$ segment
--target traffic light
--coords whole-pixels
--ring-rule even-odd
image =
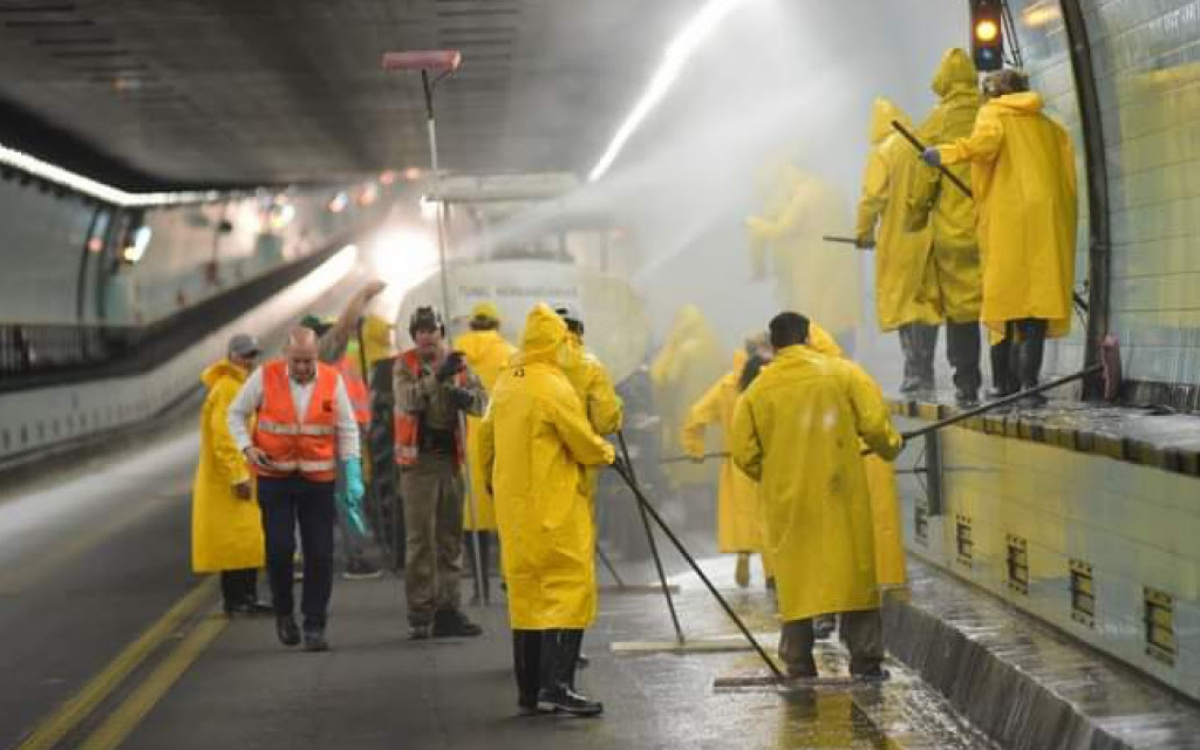
[[[1003,0],[971,0],[972,50],[975,66],[981,72],[1000,70],[1003,66],[1004,53],[1003,14]]]

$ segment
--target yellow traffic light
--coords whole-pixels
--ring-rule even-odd
[[[978,42],[989,43],[994,41],[998,38],[1000,31],[998,24],[994,21],[990,19],[983,19],[978,22],[975,27],[975,37]]]

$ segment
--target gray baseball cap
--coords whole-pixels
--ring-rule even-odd
[[[230,355],[245,358],[256,356],[262,351],[256,338],[248,334],[236,334],[230,340],[228,346],[228,351]]]

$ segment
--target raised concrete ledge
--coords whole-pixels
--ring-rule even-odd
[[[1200,731],[1200,708],[1175,693],[975,587],[965,584],[929,565],[910,559],[911,590],[889,593],[884,604],[886,646],[891,654],[914,670],[974,724],[1002,746],[1016,750],[1113,750],[1131,748],[1179,749],[1196,747]]]
[[[968,419],[955,426],[984,433],[1035,442],[1200,478],[1200,417],[1186,414],[1157,414],[1152,409],[1100,406],[1070,401],[1053,402],[1043,409],[1003,409]],[[887,396],[888,405],[893,415],[931,422],[947,418],[962,411],[952,404],[929,401],[919,401]]]

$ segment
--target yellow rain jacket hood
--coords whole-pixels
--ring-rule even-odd
[[[717,498],[718,508],[717,538],[719,551],[725,553],[762,551],[762,517],[757,483],[743,472],[727,456],[721,464]],[[705,454],[705,433],[708,425],[718,425],[722,435],[722,452],[729,452],[734,409],[739,395],[738,384],[748,357],[744,350],[738,349],[734,356],[732,369],[709,388],[707,392],[691,407],[681,438],[681,446],[687,455],[697,458]]]
[[[364,355],[369,369],[380,361],[395,356],[396,352],[393,342],[393,326],[386,319],[374,314],[364,317],[362,325],[362,343]]]
[[[1028,318],[1048,319],[1050,337],[1065,336],[1070,330],[1077,226],[1077,183],[1074,152],[1070,138],[1062,127],[1043,114],[1043,99],[1035,92],[1024,92],[997,97],[983,104],[970,135],[939,148],[944,165],[970,163],[972,188],[978,213],[977,231],[983,268],[983,295],[981,319],[992,331],[1003,331],[1006,321]]]
[[[519,360],[499,375],[480,432],[481,456],[493,490],[512,629],[538,630],[561,628],[581,629],[590,625],[596,614],[595,533],[585,481],[585,467],[612,463],[613,448],[591,429],[579,399],[557,361],[568,337],[565,323],[547,306],[539,303],[528,315]]]
[[[881,330],[889,331],[910,323],[939,324],[942,320],[937,308],[936,277],[929,262],[930,234],[928,229],[909,233],[906,228],[906,215],[909,197],[922,165],[913,147],[893,130],[890,123],[894,120],[909,128],[910,123],[906,115],[890,100],[878,97],[874,103],[871,122],[872,148],[865,168],[857,214],[856,236],[865,243],[875,238],[876,310]]]
[[[479,430],[481,418],[468,415],[466,419],[467,435],[466,445],[471,497],[464,498],[464,529],[468,531],[495,531],[496,525],[493,498],[487,489],[488,483],[485,476],[479,442]],[[516,352],[516,348],[506,341],[496,329],[464,332],[454,343],[454,349],[464,353],[468,366],[478,377],[486,392],[490,393],[500,373]],[[470,507],[472,496],[474,500],[474,508]]]
[[[228,409],[249,374],[245,370],[226,360],[221,360],[204,370],[200,380],[209,389],[200,416],[200,457],[193,485],[192,520],[192,567],[196,574],[263,567],[265,560],[264,541],[260,511],[256,501],[239,499],[233,493],[234,484],[253,481],[245,458],[234,442],[226,422]]]
[[[872,609],[880,605],[873,513],[866,470],[860,451],[860,438],[883,458],[892,459],[903,446],[876,385],[850,362],[818,353],[800,345],[783,348],[736,403],[730,448],[736,465],[760,483],[766,520],[766,553],[774,563],[781,620],[792,621],[826,613]]]
[[[661,447],[664,455],[672,455],[680,446],[681,434],[689,409],[724,371],[726,358],[715,336],[700,310],[695,305],[687,305],[680,309],[666,343],[651,365],[650,374],[657,410],[661,420]],[[714,468],[707,465],[673,464],[665,467],[665,473],[674,485],[710,485],[715,479]]]

